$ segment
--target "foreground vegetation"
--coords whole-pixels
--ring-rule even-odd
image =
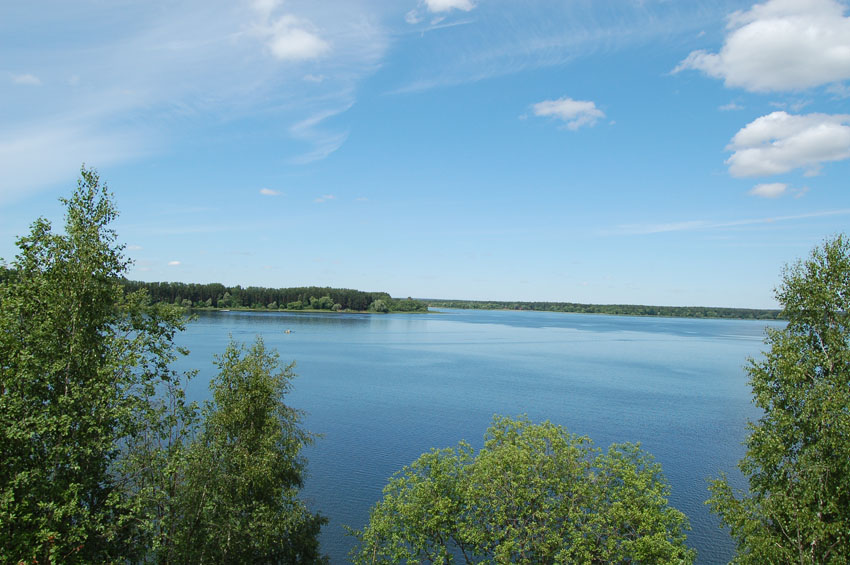
[[[477,454],[463,441],[456,448],[429,451],[394,476],[384,490],[384,499],[373,508],[366,530],[355,533],[360,545],[352,553],[353,563],[448,563],[456,559],[471,563],[692,563],[696,553],[685,545],[686,516],[668,505],[669,488],[659,466],[648,454],[631,444],[613,445],[604,453],[592,447],[591,439],[570,434],[563,428],[547,422],[535,425],[528,421],[496,417],[486,436],[484,448]]]
[[[117,212],[95,172],[83,169],[77,190],[67,201],[65,233],[54,233],[47,220],[36,220],[13,262],[0,271],[0,563],[323,563],[317,537],[325,518],[308,510],[298,497],[306,463],[300,453],[313,437],[301,427],[302,415],[284,402],[294,374],[259,338],[250,347],[232,342],[216,361],[218,372],[211,382],[212,399],[201,408],[185,400],[183,387],[192,374],[177,374],[170,365],[181,352],[173,341],[186,322],[184,307],[152,300],[147,288],[129,288],[123,277],[128,265],[110,225]],[[666,503],[669,489],[658,465],[635,445],[614,445],[605,453],[556,425],[496,417],[478,454],[467,444],[426,453],[392,477],[363,531],[353,532],[359,543],[351,556],[356,563],[482,563],[690,563],[695,558],[685,541],[686,517]],[[788,326],[768,332],[768,353],[747,367],[756,404],[764,414],[751,428],[741,469],[750,482],[746,492],[735,492],[723,476],[712,482],[710,504],[737,542],[736,563],[847,564],[850,554],[850,241],[839,235],[787,270],[776,294]]]
[[[261,340],[248,350],[232,343],[218,360],[219,375],[211,382],[213,400],[200,409],[184,400],[183,385],[191,375],[176,374],[168,365],[180,354],[172,339],[185,323],[184,310],[152,302],[145,290],[125,293],[120,280],[128,265],[109,225],[117,214],[96,173],[84,169],[76,192],[67,201],[65,234],[55,234],[46,220],[36,220],[29,235],[17,240],[20,252],[0,284],[0,563],[322,563],[316,538],[324,518],[310,513],[297,497],[305,464],[299,450],[312,439],[300,426],[301,415],[282,402],[292,380],[291,366],[281,366],[276,354],[266,351]]]
[[[850,240],[842,235],[813,250],[810,257],[787,268],[776,295],[788,325],[780,330],[768,330],[767,344],[771,347],[763,360],[751,360],[748,369],[755,404],[765,413],[757,422],[751,423],[746,455],[738,466],[749,479],[749,491],[735,493],[724,477],[712,482],[710,505],[728,527],[738,546],[737,563],[748,564],[778,563],[845,564],[850,562]]]
[[[772,320],[782,319],[781,310],[690,306],[659,306],[616,304],[586,304],[563,302],[486,301],[485,301],[428,299],[426,302],[432,307],[467,309],[500,310],[519,310],[612,315],[645,316],[695,318],[718,318]]]

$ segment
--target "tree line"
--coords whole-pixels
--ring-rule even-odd
[[[501,310],[521,310],[595,314],[696,318],[717,318],[740,319],[773,320],[781,319],[781,309],[752,309],[723,307],[634,305],[622,304],[588,304],[565,302],[492,301],[426,299],[431,307],[466,309]]]
[[[110,225],[118,212],[94,171],[83,169],[77,190],[66,200],[65,233],[55,233],[47,220],[36,219],[29,234],[18,239],[19,253],[0,278],[0,563],[182,563],[326,563],[317,538],[325,519],[307,508],[299,497],[306,462],[300,452],[314,437],[301,426],[303,414],[285,403],[294,374],[259,338],[249,346],[232,342],[216,359],[217,373],[210,383],[212,398],[201,406],[185,401],[184,386],[194,373],[177,373],[170,364],[184,352],[173,343],[187,322],[185,308],[153,300],[145,288],[129,291],[122,277],[129,265]],[[357,543],[350,555],[354,563],[693,563],[696,553],[686,545],[687,517],[668,503],[670,488],[658,464],[636,445],[616,444],[603,451],[554,423],[497,417],[487,431],[483,448],[476,452],[467,443],[426,453],[392,476],[363,530],[350,530]],[[754,400],[763,415],[750,425],[746,454],[738,466],[750,482],[746,491],[736,492],[723,476],[711,481],[709,502],[737,544],[734,563],[846,564],[850,558],[850,259],[850,241],[839,235],[787,269],[777,293],[786,327],[768,330],[767,353],[747,366]]]
[[[356,290],[325,287],[301,287],[279,288],[228,286],[219,283],[143,282],[123,279],[122,283],[126,291],[131,293],[144,289],[154,302],[173,304],[193,308],[241,308],[283,310],[305,310],[400,312],[427,312],[427,303],[411,299],[395,299],[385,292],[368,292]]]

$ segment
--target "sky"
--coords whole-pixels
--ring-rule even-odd
[[[398,297],[720,306],[771,308],[783,269],[850,224],[850,6],[839,0],[770,0],[760,3],[724,0],[145,0],[43,0],[0,4],[0,257],[14,261],[17,240],[40,215],[62,228],[61,197],[71,194],[83,165],[96,169],[113,194],[120,216],[114,225],[133,263],[127,277],[147,281],[215,282],[276,287],[316,285],[388,292]]]

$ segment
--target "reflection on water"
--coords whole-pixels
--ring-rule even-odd
[[[734,465],[742,455],[746,419],[756,417],[743,369],[748,357],[760,355],[765,326],[782,326],[775,322],[646,318],[535,312],[442,310],[436,315],[392,315],[300,313],[202,312],[179,340],[193,351],[180,365],[202,369],[187,391],[194,400],[207,398],[212,356],[223,351],[230,335],[240,341],[251,341],[258,334],[286,360],[297,360],[295,388],[287,402],[307,411],[306,427],[324,437],[306,451],[310,472],[303,493],[310,505],[330,518],[321,540],[334,563],[344,563],[352,540],[344,535],[343,523],[360,529],[390,475],[432,447],[452,446],[464,438],[478,448],[493,414],[527,415],[535,421],[550,420],[589,437],[599,446],[625,441],[639,442],[661,462],[673,489],[672,503],[689,515],[693,529],[688,541],[698,549],[701,563],[728,562],[733,546],[704,506],[707,478],[725,470],[742,485]]]

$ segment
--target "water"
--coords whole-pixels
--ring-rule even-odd
[[[248,343],[261,334],[267,346],[276,348],[284,361],[297,360],[295,387],[286,402],[307,412],[305,428],[324,436],[305,451],[310,469],[302,494],[310,507],[330,518],[320,541],[334,563],[345,563],[353,539],[345,534],[343,525],[361,529],[389,476],[430,448],[453,446],[463,438],[479,449],[493,414],[526,415],[534,421],[550,420],[578,434],[590,436],[599,448],[614,442],[638,442],[660,462],[672,487],[671,503],[689,516],[692,527],[688,542],[699,551],[698,563],[727,563],[732,554],[732,542],[705,506],[707,479],[725,471],[739,487],[746,485],[734,466],[744,453],[745,422],[757,418],[743,368],[748,357],[760,355],[765,326],[776,322],[621,317],[538,312],[445,310],[429,315],[390,315],[203,312],[178,340],[193,352],[180,366],[201,369],[187,391],[193,399],[208,399],[208,382],[213,373],[212,356],[223,351],[230,337]]]

